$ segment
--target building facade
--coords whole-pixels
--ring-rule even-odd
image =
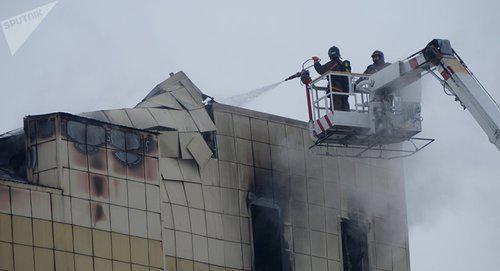
[[[322,270],[380,270],[409,271],[409,260],[404,181],[401,163],[395,160],[357,159],[327,155],[309,148],[312,144],[305,122],[216,103],[203,103],[203,93],[181,71],[158,85],[135,108],[89,112],[78,116],[62,113],[25,117],[24,129],[0,136],[0,270],[190,270]],[[341,150],[328,150],[333,153],[341,154]]]

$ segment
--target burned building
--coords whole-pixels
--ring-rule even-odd
[[[180,71],[158,85],[134,108],[96,111],[75,115],[60,113],[25,117],[23,128],[0,136],[0,270],[166,270],[170,271],[219,270],[298,270],[327,271],[409,270],[409,260],[404,183],[401,163],[395,160],[357,159],[319,155],[310,150],[312,142],[305,122],[212,102],[203,103],[204,94]]]

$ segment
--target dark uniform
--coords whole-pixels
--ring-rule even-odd
[[[365,71],[364,74],[372,74],[377,72],[390,65],[392,63],[389,63],[385,62],[384,54],[380,51],[376,50],[378,51],[374,51],[372,55],[372,59],[374,63],[368,66]]]
[[[315,61],[314,66],[315,69],[318,74],[323,74],[330,71],[351,72],[350,62],[346,60],[342,61],[340,59],[340,53],[338,48],[334,46],[328,52],[331,60],[322,66],[319,61]],[[349,80],[347,76],[331,75],[331,82],[329,82],[334,90],[338,92],[349,92]],[[344,95],[333,95],[333,105],[335,110],[350,111],[349,106],[348,97],[350,96]],[[329,90],[326,92],[329,93]]]
[[[364,72],[364,74],[372,74],[377,72],[390,65],[392,63],[386,63],[386,62],[380,65],[372,64],[368,66]]]

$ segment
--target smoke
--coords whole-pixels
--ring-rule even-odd
[[[221,102],[227,104],[235,106],[240,106],[245,104],[257,98],[263,94],[278,87],[284,81],[280,81],[275,83],[258,88],[247,92],[222,99]]]
[[[498,193],[500,186],[498,179],[500,175],[499,156],[495,146],[490,143],[482,130],[467,110],[462,110],[459,104],[451,98],[436,91],[441,87],[430,78],[423,81],[423,131],[420,136],[435,138],[435,142],[417,154],[405,159],[405,174],[412,263],[412,270],[437,270],[436,266],[445,260],[448,270],[469,270],[473,269],[494,270],[498,267],[500,254],[496,246],[500,237],[498,231],[500,220],[496,214],[498,210]]]

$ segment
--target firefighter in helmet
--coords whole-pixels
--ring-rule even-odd
[[[330,61],[322,65],[319,58],[317,56],[313,56],[312,58],[314,62],[314,67],[317,73],[322,74],[330,71],[351,72],[351,68],[349,60],[341,60],[341,57],[339,48],[333,45],[328,51]],[[329,83],[332,88],[334,92],[342,92],[349,93],[349,81],[348,77],[339,75],[332,75]],[[333,95],[333,106],[335,110],[349,111],[348,95]],[[329,89],[328,89],[326,93],[329,93]]]
[[[371,56],[372,58],[373,64],[369,65],[366,69],[364,73],[365,74],[372,74],[383,69],[384,68],[390,65],[392,63],[389,63],[385,62],[384,53],[381,51],[377,50],[373,52]]]

